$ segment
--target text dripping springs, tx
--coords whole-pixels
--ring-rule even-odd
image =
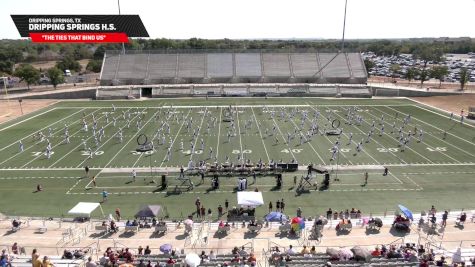
[[[71,23],[29,23],[29,31],[112,31],[116,30],[114,24],[91,24]]]

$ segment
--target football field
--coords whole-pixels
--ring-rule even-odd
[[[109,192],[109,199],[103,205],[104,212],[111,213],[118,207],[130,218],[142,204],[161,204],[171,218],[179,218],[194,212],[194,200],[199,196],[206,209],[210,208],[216,213],[216,207],[227,199],[235,207],[237,177],[222,177],[220,189],[212,190],[209,178],[191,177],[195,188],[180,194],[170,194],[170,189],[181,184],[177,171],[179,167],[204,161],[209,163],[220,162],[258,161],[297,162],[301,169],[297,172],[285,173],[282,188],[275,188],[275,178],[271,176],[258,176],[255,182],[250,176],[249,190],[257,189],[263,193],[265,203],[285,198],[287,212],[293,215],[297,207],[301,207],[307,216],[322,213],[330,207],[335,210],[357,208],[365,212],[380,213],[395,209],[399,202],[415,210],[426,209],[435,204],[440,209],[472,209],[475,198],[475,126],[469,122],[461,123],[459,117],[450,118],[450,114],[404,99],[382,99],[256,98],[212,98],[207,99],[163,99],[143,101],[65,101],[0,125],[0,198],[3,204],[0,211],[6,215],[62,216],[79,201],[102,201],[101,191]],[[303,194],[296,194],[295,180],[299,182],[308,164],[326,166],[331,172],[332,178],[329,190],[311,190]],[[154,144],[154,150],[143,153],[135,151],[145,137]],[[169,189],[160,189],[160,175],[168,173]],[[325,135],[324,131],[342,129],[341,135]],[[338,140],[339,148],[333,159],[332,149]],[[257,215],[265,215],[267,207],[257,209]],[[407,145],[400,145],[400,135],[406,137]],[[51,148],[49,158],[45,152],[49,140]],[[364,172],[369,172],[368,184],[364,184]],[[389,168],[389,175],[382,176],[383,167]],[[85,165],[91,169],[88,178],[84,171]],[[97,143],[93,133],[94,120],[96,124]],[[38,183],[43,187],[43,191],[35,193]],[[131,172],[137,171],[137,178],[133,182]],[[323,178],[319,176],[314,179],[319,184]],[[310,131],[317,124],[318,130]],[[91,176],[96,177],[94,186]],[[368,140],[369,131],[374,132]],[[402,128],[405,119],[409,122]]]

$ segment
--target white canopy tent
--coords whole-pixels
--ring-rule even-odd
[[[80,202],[70,210],[68,212],[69,215],[72,215],[77,217],[81,217],[90,218],[91,213],[96,209],[100,207],[102,215],[104,215],[102,208],[100,204],[101,203],[82,202]]]
[[[238,192],[237,195],[238,205],[245,206],[249,206],[254,208],[258,206],[260,206],[264,204],[262,193],[263,192],[249,192],[243,191],[245,192]]]

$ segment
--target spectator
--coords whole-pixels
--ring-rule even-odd
[[[333,213],[332,209],[330,207],[326,213],[327,219],[331,219],[331,217]]]
[[[144,247],[140,246],[138,248],[138,255],[143,255],[143,248]]]
[[[43,264],[41,260],[40,259],[39,253],[38,255],[34,249],[35,252],[33,253],[34,257],[33,255],[32,266],[35,267],[42,267]]]
[[[167,262],[167,264],[174,264],[177,262],[171,257],[170,257]]]
[[[375,257],[379,257],[381,256],[381,252],[379,248],[380,247],[375,247],[375,248],[371,253],[372,256]]]
[[[139,264],[138,263],[137,267],[146,267],[146,264],[145,264],[143,259],[140,259]]]
[[[49,256],[44,256],[42,263],[42,267],[52,267],[54,266],[50,261],[48,257]]]
[[[445,210],[443,215],[442,216],[442,227],[446,227],[446,223],[448,216],[448,212],[449,211]]]
[[[0,258],[0,267],[4,267],[11,266],[9,261],[7,255],[1,255]]]
[[[17,255],[19,254],[19,250],[18,252],[19,248],[17,242],[15,242],[12,246],[12,253],[16,255]]]
[[[289,249],[285,252],[289,255],[295,255],[296,254],[295,250],[294,250],[292,245],[289,245]]]
[[[211,260],[215,260],[217,258],[216,255],[213,250],[211,250],[209,255],[209,259]]]
[[[144,255],[150,255],[151,254],[151,250],[148,245],[147,245],[144,251]]]
[[[218,217],[221,218],[223,214],[223,209],[221,205],[219,205],[218,208]]]
[[[247,251],[246,251],[244,246],[243,245],[239,251],[239,255],[242,256],[247,256],[248,255]]]
[[[247,261],[250,263],[254,263],[253,262],[255,263],[257,260],[254,254],[252,253],[251,253]]]
[[[445,257],[443,256],[439,259],[441,260],[436,261],[436,266],[444,266],[446,264]]]
[[[119,222],[121,218],[121,213],[119,208],[116,208],[115,211],[117,221]]]
[[[149,260],[146,266],[147,267],[153,267],[153,266],[150,260]]]
[[[206,210],[204,206],[202,204],[201,209],[201,217],[204,218],[205,218],[206,214]]]
[[[90,257],[89,256],[88,261],[85,266],[86,267],[97,267],[96,263],[92,261],[92,257]]]
[[[308,247],[304,245],[302,250],[301,250],[300,254],[305,255],[310,254],[310,250],[307,248]]]
[[[315,255],[317,254],[316,249],[315,245],[314,247],[313,245],[310,251],[310,254]]]

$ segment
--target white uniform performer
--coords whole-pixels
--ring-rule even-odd
[[[20,140],[19,143],[19,148],[20,152],[23,152],[24,150],[24,146],[22,142],[22,140]]]

